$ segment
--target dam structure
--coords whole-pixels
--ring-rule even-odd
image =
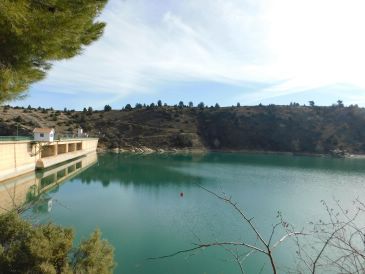
[[[97,150],[98,138],[89,138],[85,136],[62,138],[53,138],[53,133],[48,129],[38,129],[39,131],[43,131],[45,133],[34,132],[34,137],[25,137],[13,136],[0,137],[0,182],[11,178],[19,176],[37,169],[44,169],[88,154]],[[50,133],[51,137],[47,136],[46,132]],[[42,137],[37,136],[38,133]]]
[[[42,170],[32,171],[8,180],[0,184],[0,215],[6,212],[19,207],[35,200],[43,194],[48,192],[50,190],[56,188],[61,184],[68,180],[70,180],[84,171],[97,163],[97,156],[96,152],[92,152],[83,157],[74,159]],[[43,201],[38,201],[37,204],[38,204]]]

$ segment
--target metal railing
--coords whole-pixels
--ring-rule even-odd
[[[87,134],[83,134],[82,136],[78,136],[77,134],[56,134],[54,140],[69,140],[86,139],[90,139],[99,138],[97,137],[91,136]]]
[[[0,136],[0,142],[3,141],[33,141],[35,137],[31,136]],[[64,141],[71,140],[90,139],[94,139],[99,137],[89,136],[84,136],[80,137],[76,136],[72,136],[56,135],[54,139],[54,141]]]
[[[33,136],[0,136],[0,141],[30,141],[34,139]]]

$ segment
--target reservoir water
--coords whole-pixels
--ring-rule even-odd
[[[66,168],[71,176],[63,174],[62,167],[57,167],[55,175],[61,177],[57,184],[52,183],[51,169],[44,174],[37,174],[39,188],[32,195],[39,195],[44,202],[26,213],[25,216],[43,222],[51,221],[75,229],[77,241],[88,236],[95,228],[100,228],[104,238],[108,239],[115,248],[115,257],[118,265],[114,273],[137,274],[167,274],[240,273],[237,265],[234,261],[229,250],[219,247],[206,249],[157,260],[146,260],[150,257],[162,256],[193,247],[193,243],[219,241],[247,241],[256,245],[257,240],[243,223],[237,213],[230,206],[199,187],[201,185],[219,194],[224,193],[232,198],[248,216],[254,217],[254,222],[265,237],[269,236],[272,226],[276,221],[277,211],[281,212],[286,220],[300,229],[309,222],[323,217],[325,212],[320,200],[332,201],[338,198],[346,208],[357,197],[365,199],[365,159],[338,159],[315,157],[229,153],[209,153],[200,155],[183,155],[157,154],[143,155],[121,154],[101,154],[82,165],[74,163]],[[274,255],[279,267],[279,273],[285,272],[288,267],[295,267],[295,255],[292,244],[288,241],[275,250]],[[253,254],[244,261],[245,270],[249,273],[271,273],[267,259],[259,254]],[[233,251],[242,254],[248,253],[246,249],[241,248]]]

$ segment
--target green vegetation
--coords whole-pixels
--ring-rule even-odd
[[[110,105],[105,105],[104,107],[104,111],[111,111],[112,109]]]
[[[95,18],[99,15],[108,0],[83,0],[79,1],[69,0],[54,0],[50,1],[34,0],[1,0],[0,5],[0,37],[4,38],[0,40],[0,102],[19,98],[29,87],[33,83],[43,79],[50,68],[52,61],[70,58],[81,53],[83,48],[99,38],[102,34],[105,24],[101,22],[95,22]]]
[[[133,108],[129,103],[121,110],[113,110],[107,105],[104,111],[92,111],[85,108],[85,112],[66,111],[45,111],[41,108],[23,114],[23,108],[12,108],[5,105],[1,111],[0,135],[16,135],[17,129],[19,135],[30,135],[34,127],[55,127],[57,132],[63,134],[81,126],[92,136],[100,137],[100,146],[106,148],[121,148],[128,149],[142,146],[154,149],[162,149],[166,150],[187,148],[191,149],[226,150],[246,150],[330,154],[337,150],[336,155],[345,155],[345,152],[357,154],[365,154],[365,109],[356,105],[346,106],[340,101],[331,106],[316,106],[314,102],[305,107],[293,102],[288,106],[270,105],[222,107],[218,104],[212,107],[206,107],[203,102],[196,107],[187,106],[182,103],[175,106],[170,106],[158,104],[143,105],[139,103]]]
[[[114,268],[114,252],[112,247],[106,240],[102,240],[100,232],[97,230],[91,235],[89,239],[82,241],[77,248],[73,248],[73,230],[57,226],[53,224],[33,225],[24,220],[15,213],[8,213],[0,216],[0,269],[2,273],[20,273],[24,274],[29,273],[79,273],[102,274],[112,273]]]

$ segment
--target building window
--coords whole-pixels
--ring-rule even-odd
[[[43,138],[44,136],[44,134],[42,133],[40,133],[40,137]]]

